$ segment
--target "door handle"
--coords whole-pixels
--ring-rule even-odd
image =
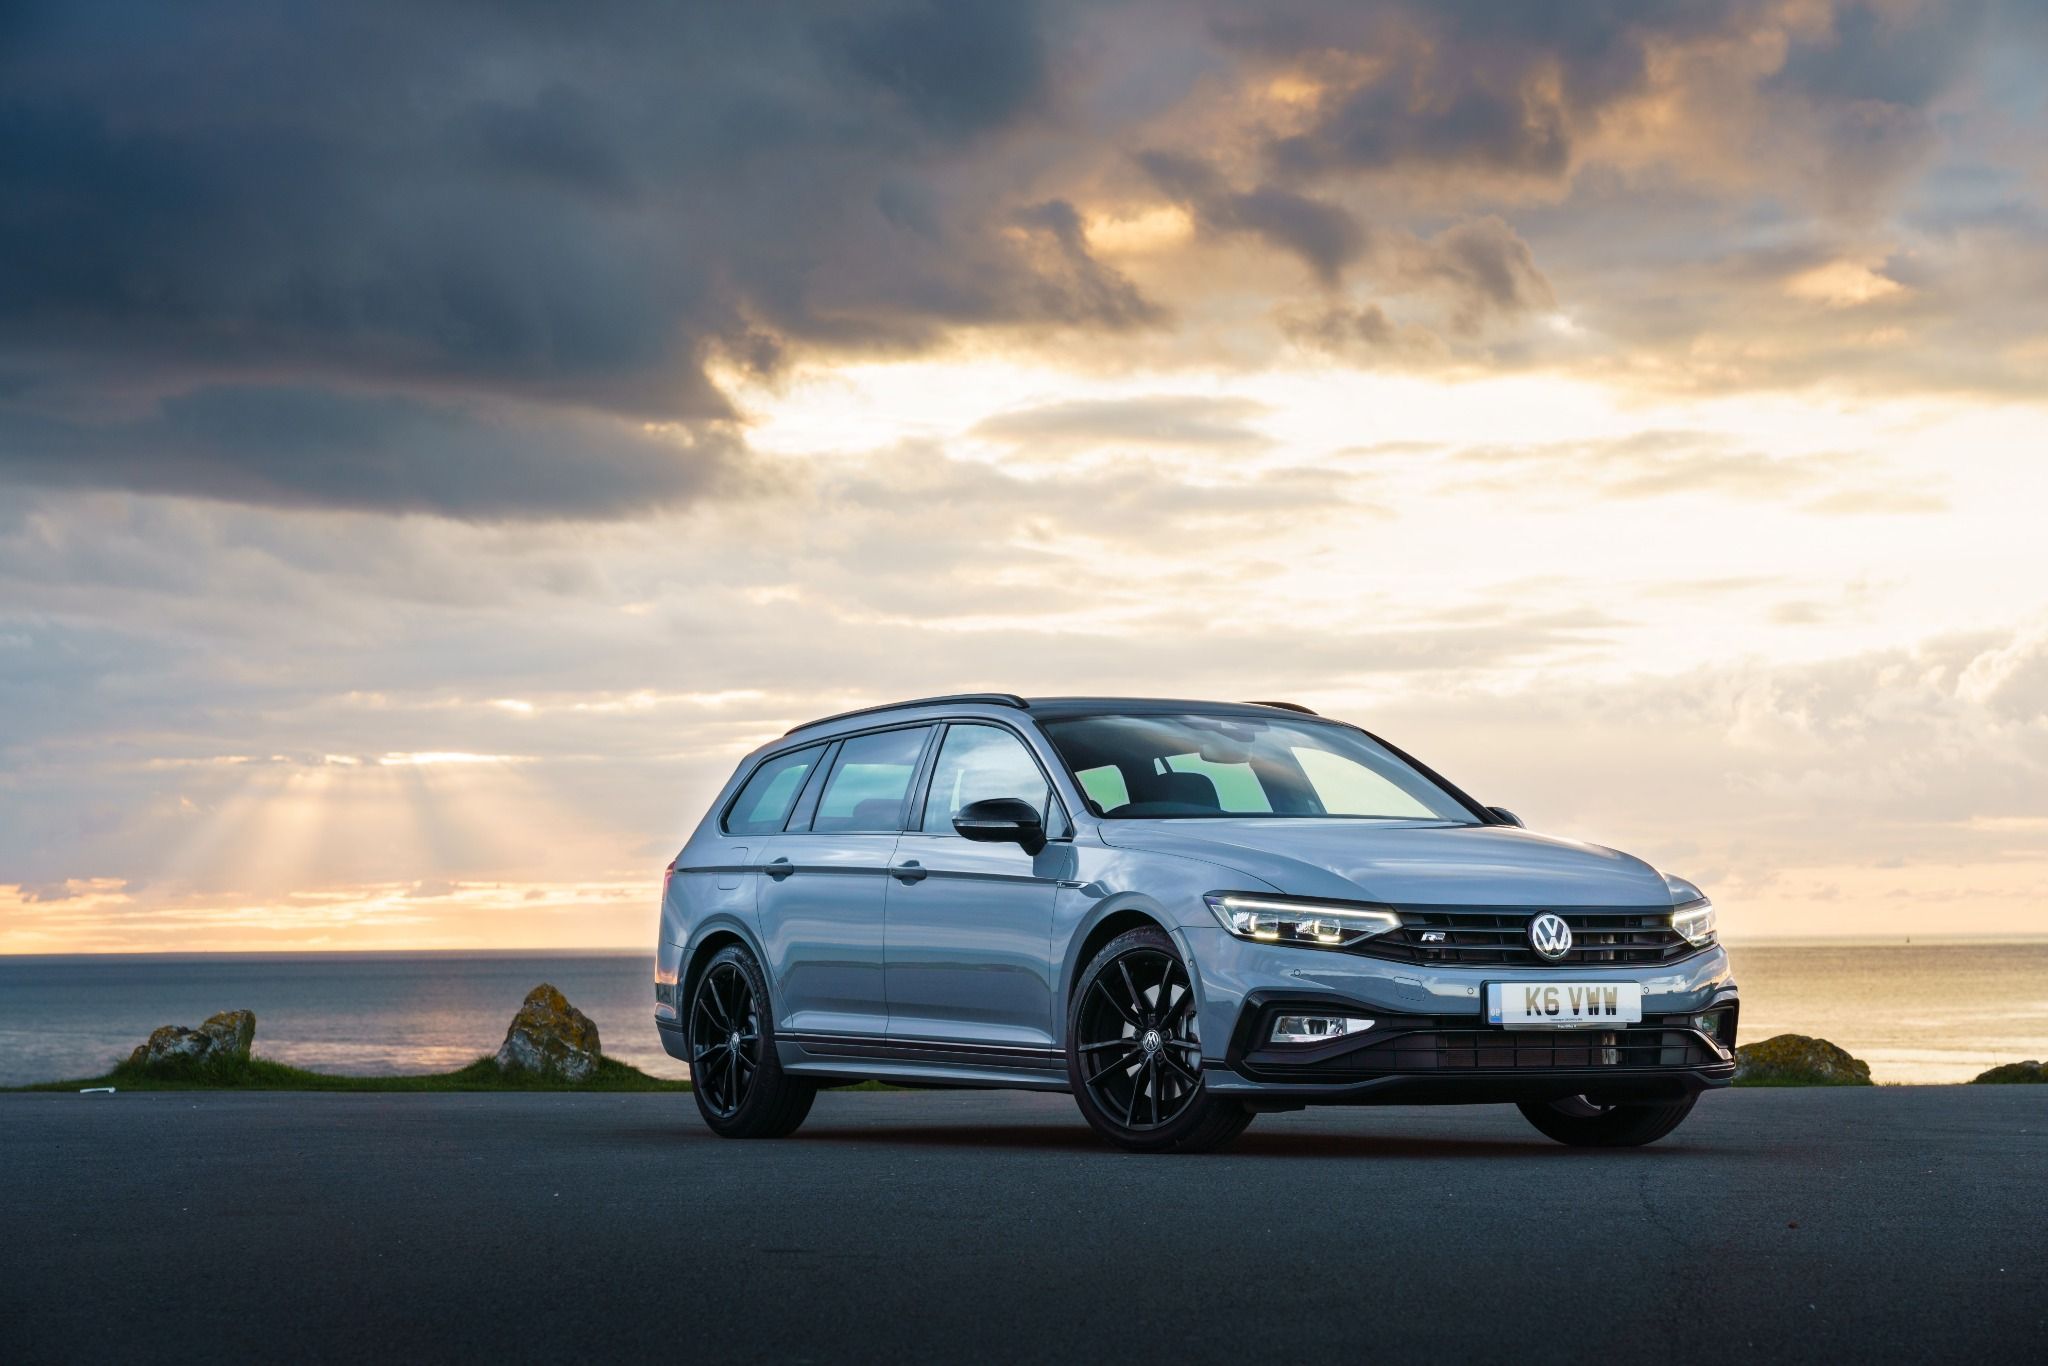
[[[907,860],[891,869],[893,876],[907,885],[923,880],[928,874],[917,860]]]
[[[766,875],[772,879],[779,881],[786,878],[795,871],[794,865],[785,857],[778,857],[765,866]]]

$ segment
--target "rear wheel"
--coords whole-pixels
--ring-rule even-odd
[[[1068,1016],[1067,1057],[1071,1089],[1086,1121],[1107,1141],[1132,1151],[1204,1151],[1227,1145],[1249,1124],[1252,1115],[1236,1102],[1211,1096],[1203,1084],[1201,1047],[1190,977],[1170,937],[1154,926],[1129,931],[1105,946],[1085,969]]]
[[[1558,1142],[1574,1146],[1620,1147],[1645,1145],[1666,1136],[1686,1118],[1695,1104],[1696,1095],[1670,1102],[1603,1104],[1580,1095],[1555,1101],[1519,1103],[1519,1110],[1536,1129]]]
[[[735,943],[718,952],[698,977],[689,1005],[690,1064],[694,1099],[707,1126],[720,1136],[735,1138],[782,1137],[794,1131],[808,1114],[818,1090],[814,1083],[788,1075],[781,1069],[775,1052],[766,979],[750,951]]]

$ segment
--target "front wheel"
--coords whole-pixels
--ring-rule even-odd
[[[1203,1084],[1201,1047],[1190,977],[1171,939],[1156,926],[1129,931],[1103,948],[1084,971],[1069,1013],[1066,1048],[1070,1086],[1084,1118],[1104,1139],[1127,1150],[1196,1152],[1220,1148],[1239,1136],[1252,1117],[1240,1104],[1210,1095]]]
[[[690,998],[688,1030],[692,1091],[701,1116],[715,1134],[732,1138],[782,1137],[794,1131],[809,1113],[817,1092],[815,1083],[787,1075],[776,1057],[765,976],[750,951],[735,943],[719,951],[700,974]]]
[[[1666,1136],[1686,1118],[1695,1104],[1696,1095],[1669,1102],[1604,1105],[1581,1095],[1553,1101],[1519,1103],[1518,1109],[1535,1128],[1555,1141],[1574,1146],[1617,1147],[1646,1145]]]

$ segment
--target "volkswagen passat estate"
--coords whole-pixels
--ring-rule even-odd
[[[1542,1134],[1571,1145],[1640,1145],[1670,1133],[1704,1090],[1731,1082],[1739,1000],[1709,902],[1696,886],[1611,849],[1531,833],[1376,736],[1294,705],[966,694],[872,708],[807,723],[746,757],[666,873],[657,949],[656,1020],[666,1051],[690,1064],[703,1121],[725,1137],[786,1136],[802,1123],[819,1088],[870,1079],[912,1085],[1066,1090],[1101,1137],[1128,1149],[1194,1151],[1227,1144],[1259,1113],[1323,1104],[1513,1103]]]

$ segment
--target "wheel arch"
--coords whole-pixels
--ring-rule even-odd
[[[699,978],[712,957],[726,947],[737,944],[753,955],[765,976],[767,971],[765,958],[759,945],[736,922],[716,921],[705,926],[686,954],[684,968],[679,980],[677,1003],[679,1017],[687,1019],[687,1009]]]
[[[1103,947],[1116,938],[1137,928],[1151,927],[1174,939],[1173,931],[1168,919],[1159,908],[1146,900],[1131,900],[1101,908],[1072,942],[1074,947],[1065,966],[1062,994],[1062,1022],[1070,1010],[1083,973]]]

